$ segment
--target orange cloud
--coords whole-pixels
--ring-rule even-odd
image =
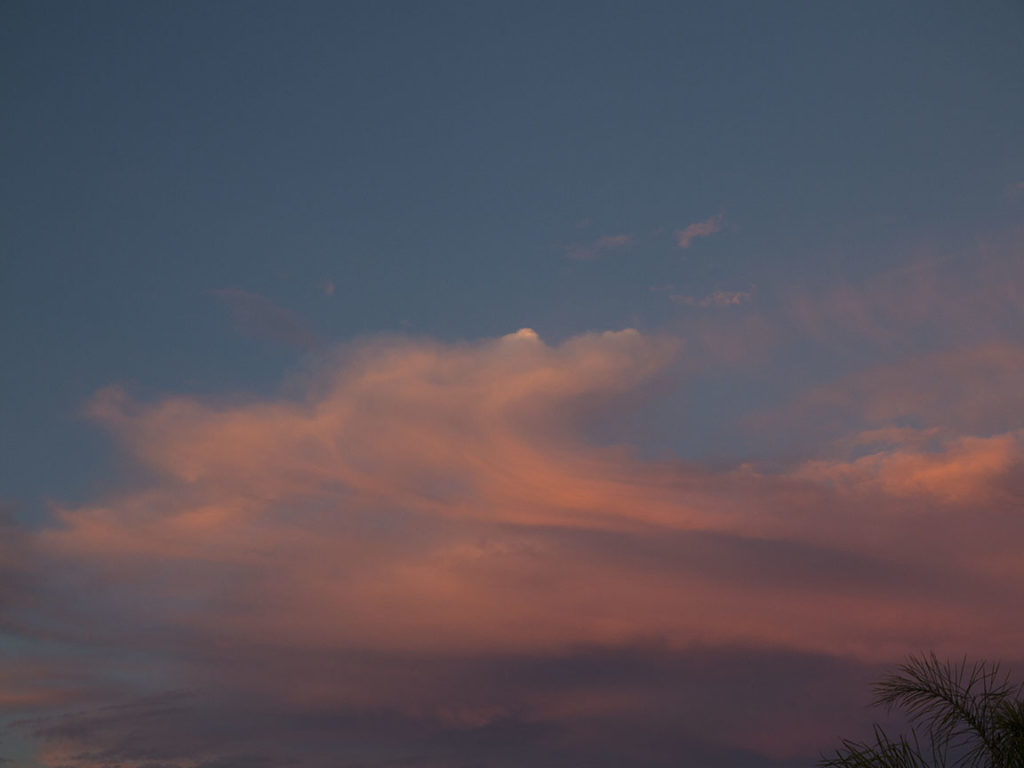
[[[796,476],[822,482],[834,483],[844,487],[877,489],[887,494],[899,496],[926,496],[947,503],[984,505],[1002,491],[1001,482],[1013,470],[1020,467],[1024,458],[1020,432],[989,437],[960,437],[947,440],[938,451],[930,451],[912,444],[920,442],[910,435],[911,446],[898,445],[848,461],[810,461],[797,471]]]
[[[696,735],[785,757],[814,746],[852,720],[848,713],[821,714],[836,690],[867,690],[861,683],[822,684],[820,659],[861,669],[919,650],[1013,658],[1024,644],[1024,571],[1022,350],[1012,332],[1020,318],[1020,268],[997,260],[971,271],[934,264],[816,293],[808,291],[732,311],[688,313],[686,342],[629,331],[591,334],[548,345],[529,329],[469,345],[380,338],[324,352],[316,369],[290,382],[278,396],[208,399],[176,395],[140,403],[115,386],[96,394],[89,411],[121,445],[132,482],[59,511],[54,527],[36,532],[0,530],[0,582],[4,627],[29,638],[111,651],[87,679],[74,679],[48,657],[23,674],[0,666],[9,691],[0,708],[58,710],[81,701],[107,702],[123,691],[100,681],[139,681],[138,690],[195,690],[191,704],[159,699],[37,722],[43,764],[89,763],[89,754],[126,765],[229,763],[229,755],[263,754],[271,765],[303,752],[310,723],[322,724],[322,768],[339,764],[335,747],[374,729],[415,752],[425,731],[444,741],[520,725],[563,738],[579,729],[588,745],[623,722],[646,739],[650,711],[666,712],[663,733],[693,722]],[[775,462],[725,466],[646,458],[628,446],[598,441],[629,407],[666,391],[684,406],[729,366],[761,359],[788,344],[801,351],[784,362],[799,365],[815,339],[843,358],[840,376],[757,423]],[[772,694],[749,700],[749,716],[735,717],[758,668],[777,674],[758,689],[773,692],[790,677],[777,669],[799,658],[804,682],[785,699],[810,703],[800,712],[772,706]],[[714,415],[675,426],[693,443],[717,436]],[[889,354],[887,363],[849,374],[866,345]],[[724,291],[691,302],[733,307],[746,297]],[[724,655],[697,694],[706,653]],[[919,331],[932,351],[910,359],[906,352]],[[761,653],[760,667],[742,667],[743,655]],[[556,765],[589,764],[570,755]],[[793,434],[806,443],[789,452]]]
[[[768,475],[753,467],[715,472],[692,466],[642,461],[623,448],[591,444],[585,429],[606,408],[663,370],[677,352],[675,342],[630,331],[584,335],[550,347],[526,329],[492,341],[463,345],[387,339],[346,348],[306,382],[302,397],[219,403],[177,396],[150,404],[134,403],[116,388],[97,395],[91,414],[113,431],[144,472],[137,487],[92,504],[61,510],[62,525],[38,537],[43,555],[99,572],[111,595],[140,593],[131,620],[237,647],[256,642],[289,648],[366,649],[435,653],[552,652],[581,644],[616,645],[656,637],[679,649],[693,643],[748,642],[815,652],[828,651],[884,658],[939,632],[956,648],[983,637],[1009,644],[1024,639],[1024,621],[1007,624],[1004,610],[982,610],[970,621],[958,607],[977,597],[973,587],[957,595],[937,588],[931,557],[953,546],[941,524],[921,535],[921,552],[893,549],[869,531],[881,526],[898,539],[921,523],[892,502],[851,507],[851,495],[876,493],[955,504],[1001,502],[991,488],[1015,467],[1015,443],[1006,439],[953,441],[940,456],[907,450],[848,463],[807,463],[787,475]],[[992,587],[971,556],[960,559],[964,583]],[[1005,550],[996,526],[966,551]]]
[[[771,469],[752,464],[717,469],[681,461],[644,459],[625,446],[597,443],[594,428],[661,377],[662,385],[688,386],[674,378],[687,351],[677,340],[632,331],[586,334],[552,346],[527,329],[470,345],[380,338],[339,348],[277,397],[211,400],[177,395],[140,403],[115,386],[96,394],[89,414],[113,433],[136,472],[133,484],[57,512],[60,523],[0,549],[0,566],[37,575],[39,594],[13,593],[5,620],[31,631],[116,650],[91,680],[6,676],[12,693],[0,708],[61,707],[83,699],[90,684],[104,703],[117,694],[98,680],[159,679],[160,658],[175,689],[198,691],[190,704],[152,700],[37,722],[42,765],[89,764],[88,754],[119,755],[124,765],[228,756],[236,727],[247,732],[246,751],[273,756],[295,750],[297,719],[329,723],[333,745],[379,716],[389,743],[404,726],[454,736],[521,721],[569,733],[581,722],[643,722],[654,704],[685,721],[706,698],[691,693],[703,667],[683,663],[706,649],[770,650],[789,659],[841,658],[854,666],[892,661],[912,649],[1011,657],[1024,642],[1020,494],[1024,483],[1019,426],[986,435],[956,423],[914,427],[899,422],[900,408],[879,410],[880,423],[819,449],[829,453]],[[784,715],[753,715],[741,733],[717,724],[730,718],[710,715],[700,734],[782,756],[813,747],[833,723],[809,704],[795,732]],[[727,661],[706,681],[707,691],[746,688]],[[979,357],[1007,372],[1017,358],[1003,348]],[[570,678],[550,681],[563,663]],[[600,664],[588,668],[587,654],[603,655]],[[882,390],[901,375],[884,373]],[[731,699],[714,712],[735,712]]]

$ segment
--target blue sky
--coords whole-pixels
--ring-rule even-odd
[[[210,606],[245,604],[270,574],[315,553],[248,519],[203,554],[178,547],[148,555],[222,586],[197,588],[202,618],[180,612],[184,583],[97,562],[136,562],[130,531],[158,526],[140,497],[173,516],[218,507],[233,510],[250,492],[243,478],[288,476],[266,492],[262,522],[291,509],[335,520],[319,532],[343,551],[355,538],[384,559],[337,582],[363,584],[374,574],[405,573],[422,550],[407,552],[376,529],[409,525],[409,538],[425,543],[496,537],[501,553],[539,547],[581,565],[541,577],[583,583],[603,552],[650,601],[649,612],[604,613],[570,631],[559,617],[566,606],[511,613],[540,636],[505,646],[461,613],[402,629],[366,610],[366,594],[321,592],[314,577],[291,575],[312,614],[334,601],[365,617],[366,634],[324,634],[323,653],[435,654],[469,665],[438,676],[436,695],[413,708],[399,686],[379,701],[309,702],[255,714],[288,732],[269,762],[320,765],[318,751],[287,752],[317,707],[361,732],[352,712],[380,713],[346,764],[515,765],[493,728],[525,728],[530,761],[554,732],[571,765],[597,711],[618,713],[622,737],[602,749],[635,760],[642,733],[661,746],[650,764],[667,764],[698,742],[634,719],[644,702],[663,701],[651,682],[618,709],[572,709],[567,692],[517,693],[468,682],[479,663],[493,671],[570,657],[583,645],[594,677],[613,679],[655,643],[647,675],[729,669],[731,654],[767,676],[788,658],[810,681],[823,663],[831,675],[858,682],[923,642],[955,652],[1000,653],[984,641],[987,613],[964,635],[933,618],[926,633],[879,625],[861,647],[790,638],[719,581],[756,580],[739,542],[832,549],[894,563],[904,556],[868,541],[842,541],[862,511],[939,503],[948,544],[970,514],[1010,509],[1018,496],[1024,213],[1024,9],[1017,3],[9,3],[3,30],[0,501],[14,519],[11,605],[5,611],[12,649],[51,647],[23,691],[60,688],[57,704],[6,706],[12,720],[74,710],[83,724],[62,736],[42,720],[21,729],[25,767],[124,744],[93,721],[104,706],[136,707],[174,691],[191,691],[205,720],[221,718],[234,733],[253,669],[202,682],[216,632]],[[664,558],[692,559],[720,619],[697,631],[651,617],[673,609]],[[716,730],[706,754],[745,751],[751,765],[805,764],[832,722],[791,744]],[[799,552],[811,576],[843,592],[875,566]],[[550,481],[550,499],[517,496],[486,472],[488,460]],[[834,519],[828,536],[793,518],[767,524],[785,503],[826,505]],[[636,536],[636,518],[680,536],[674,555],[602,536]],[[174,733],[153,734],[152,757],[170,765],[221,765],[205,741],[191,755],[161,752]],[[991,609],[1015,599],[1014,570],[983,570]],[[943,569],[924,552],[905,556],[934,601]],[[334,455],[329,482],[311,444],[372,444],[365,454]],[[128,671],[81,662],[82,647],[112,661],[132,649],[151,660]],[[248,451],[271,428],[288,448],[271,469]],[[229,541],[260,539],[276,555],[242,568]],[[304,645],[276,634],[280,656],[252,664],[284,670]],[[134,593],[108,598],[78,594],[82,583],[136,584]],[[106,622],[125,625],[99,642],[81,628]],[[477,644],[449,646],[443,627],[461,627]],[[530,589],[494,588],[514,605],[529,603]],[[402,631],[438,638],[406,648],[393,635]],[[302,402],[324,422],[284,418]],[[1019,522],[991,533],[1004,545],[1020,534]],[[239,657],[260,656],[224,628]],[[425,586],[395,586],[394,606]],[[392,727],[394,755],[372,739]],[[382,680],[411,664],[380,661]],[[705,553],[725,546],[721,573]]]

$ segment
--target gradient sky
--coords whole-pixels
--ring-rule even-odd
[[[844,737],[868,732],[870,682],[914,651],[1001,659],[1024,673],[1024,5],[1014,0],[972,2],[5,3],[0,31],[0,244],[0,436],[0,755],[17,768],[402,768],[807,767]]]

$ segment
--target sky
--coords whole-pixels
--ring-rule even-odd
[[[913,653],[1001,660],[1024,678],[1024,56],[1024,6],[1014,0],[955,2],[226,2],[6,2],[0,32],[0,398],[0,756],[15,768],[612,768],[808,768],[845,738],[871,733],[870,684]]]

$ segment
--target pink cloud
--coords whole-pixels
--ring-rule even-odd
[[[290,383],[279,396],[207,399],[178,394],[140,403],[115,386],[96,394],[89,412],[121,446],[129,481],[59,510],[57,523],[43,531],[5,534],[0,569],[5,625],[28,637],[112,649],[98,671],[75,680],[49,658],[21,672],[0,665],[10,711],[112,700],[101,679],[196,691],[193,705],[150,700],[36,721],[43,764],[89,763],[87,756],[122,764],[228,762],[237,732],[247,732],[246,751],[279,762],[304,752],[308,730],[280,727],[308,715],[338,742],[379,727],[390,745],[401,727],[450,739],[515,726],[592,739],[628,722],[646,737],[651,710],[694,726],[699,736],[785,758],[826,744],[857,708],[833,709],[836,687],[818,675],[822,658],[867,670],[919,649],[1013,658],[1024,644],[1021,492],[1024,487],[1023,351],[1009,332],[1020,319],[1020,267],[978,260],[965,272],[932,263],[821,291],[803,290],[735,312],[686,312],[687,341],[631,331],[587,334],[549,345],[530,329],[470,344],[375,338],[324,353],[319,368]],[[717,365],[749,364],[783,345],[835,344],[836,339],[896,351],[887,361],[816,385],[757,426],[773,444],[827,421],[827,436],[772,462],[724,466],[645,457],[630,446],[599,440],[610,420],[666,391],[685,405]],[[729,726],[756,670],[741,665],[750,648],[773,649],[763,668],[777,671],[796,659],[809,666],[791,696],[800,711],[752,698],[740,729]],[[731,307],[750,298],[742,291],[674,299],[705,307]],[[901,344],[922,328],[933,352],[909,358]],[[669,427],[704,437],[719,425],[683,422]],[[722,664],[697,695],[694,681],[715,662]],[[332,756],[303,764],[317,768],[344,764]]]
[[[921,427],[905,426],[900,407],[882,407],[871,430],[858,430],[804,458],[770,469],[754,464],[720,468],[640,457],[626,446],[595,442],[594,428],[652,385],[685,387],[673,371],[690,351],[674,339],[628,331],[585,334],[552,346],[526,329],[469,345],[379,338],[334,350],[317,371],[289,385],[286,396],[213,400],[177,395],[139,403],[115,387],[96,394],[89,414],[112,432],[137,474],[132,483],[59,511],[59,524],[23,539],[0,563],[34,570],[51,591],[34,603],[48,606],[47,631],[59,626],[62,640],[167,656],[175,687],[204,692],[194,716],[178,705],[167,718],[153,718],[155,703],[40,724],[43,764],[62,765],[77,755],[135,745],[124,733],[151,732],[144,759],[227,754],[215,722],[257,717],[261,707],[294,719],[307,712],[343,714],[361,729],[370,713],[382,713],[457,734],[516,719],[570,730],[580,720],[637,718],[656,701],[689,713],[689,695],[665,700],[664,685],[627,676],[547,685],[547,667],[510,688],[508,667],[595,652],[683,658],[697,648],[766,648],[806,658],[842,657],[869,664],[900,658],[909,648],[1010,657],[1024,642],[1024,620],[1014,608],[1024,599],[1019,490],[1024,484],[1020,427],[984,434],[968,421],[940,423],[938,406],[920,409]],[[741,733],[708,723],[722,739],[783,757],[813,747],[834,722],[809,710],[794,730],[781,715],[755,715]],[[11,677],[9,708],[61,705],[80,695],[76,688],[49,700],[27,680]],[[998,348],[970,357],[1005,373],[1018,364],[1016,351]],[[903,373],[864,374],[884,393]],[[853,387],[866,409],[879,393],[868,383]],[[119,662],[107,662],[120,680],[132,677]],[[274,754],[276,736],[253,747]],[[696,673],[686,668],[672,679],[692,681]]]
[[[928,450],[911,430],[899,430],[899,440],[880,450],[846,461],[822,460],[807,462],[795,475],[819,482],[833,483],[842,487],[881,491],[886,494],[903,497],[929,497],[945,503],[984,506],[991,502],[994,496],[1005,496],[1008,490],[1002,482],[1024,468],[1024,432],[1009,433],[988,437],[958,437],[945,440],[939,450]],[[877,430],[868,437],[873,441],[877,439]],[[886,431],[886,436],[891,440],[892,431]]]
[[[693,223],[681,230],[676,231],[676,239],[678,247],[682,249],[686,249],[690,247],[695,239],[707,237],[719,232],[724,228],[724,217],[722,213],[705,220]]]
[[[675,353],[674,342],[629,331],[584,335],[551,347],[527,330],[471,346],[385,340],[344,349],[299,398],[224,404],[176,396],[151,404],[133,403],[116,389],[100,393],[91,410],[148,471],[139,487],[61,513],[62,525],[38,539],[48,556],[103,571],[112,591],[145,592],[134,620],[167,622],[187,633],[244,647],[254,639],[280,647],[441,653],[552,652],[582,644],[614,645],[662,637],[671,645],[750,641],[805,651],[887,656],[917,639],[921,629],[944,632],[952,648],[983,641],[990,648],[1024,639],[1024,622],[1006,624],[1004,611],[981,612],[974,623],[950,619],[963,596],[907,593],[871,586],[866,568],[841,592],[822,590],[823,565],[847,550],[870,560],[926,565],[947,542],[941,525],[917,535],[922,551],[895,550],[869,531],[882,526],[893,534],[920,526],[919,518],[905,514],[906,500],[961,509],[970,501],[1000,509],[1006,497],[994,491],[1017,467],[1011,443],[962,437],[946,454],[894,453],[866,462],[806,463],[786,475],[765,474],[753,466],[716,472],[670,463],[641,461],[622,448],[594,445],[583,436],[594,417],[665,368]],[[720,556],[707,561],[688,543],[694,535],[721,537]],[[656,541],[677,542],[677,557],[630,556],[631,548],[650,553]],[[996,524],[985,540],[990,558],[1010,541]],[[806,584],[787,575],[806,557]],[[757,580],[742,575],[751,560],[760,563]]]
[[[586,245],[574,245],[568,248],[566,252],[567,257],[577,260],[590,260],[598,257],[604,253],[613,250],[622,248],[630,245],[632,241],[632,236],[627,234],[607,236],[601,237]]]

